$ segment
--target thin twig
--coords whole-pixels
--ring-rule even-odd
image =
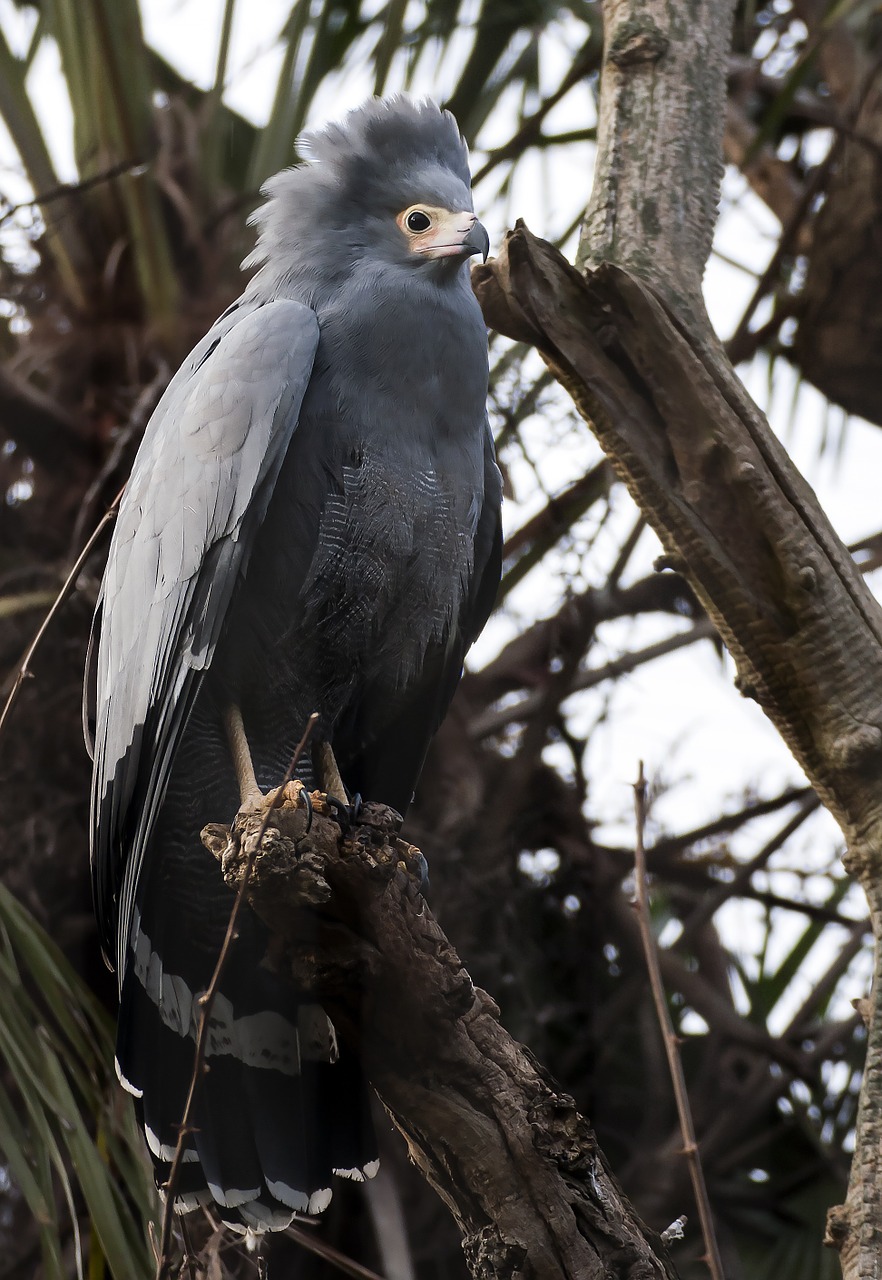
[[[679,1049],[679,1041],[668,1010],[657,949],[652,930],[644,841],[647,785],[641,760],[638,778],[634,787],[636,824],[635,861],[635,908],[657,1017],[663,1037],[683,1141],[683,1153],[686,1157],[700,1221],[705,1249],[705,1260],[713,1280],[725,1280],[715,1234],[711,1210],[699,1154]]]
[[[261,847],[273,810],[282,802],[284,789],[291,779],[319,717],[315,711],[309,719],[272,803],[266,810],[255,840],[246,858],[241,882],[232,906],[225,935],[209,985],[197,1002],[199,1009],[199,1021],[195,1045],[193,1069],[173,1160],[164,1190],[165,1199],[159,1261],[155,1280],[165,1280],[170,1274],[171,1259],[170,1255],[175,1191],[183,1157],[185,1141],[190,1132],[190,1119],[198,1087],[204,1070],[207,1030],[214,1002],[236,932],[237,921],[243,904],[256,857]]]
[[[0,715],[0,739],[22,684],[31,674],[29,665],[52,622],[69,595],[84,565],[106,528],[116,516],[122,493],[121,489],[78,556],[55,600],[28,648],[20,664],[14,681]]]
[[[148,167],[144,160],[130,160],[120,161],[102,172],[73,183],[64,183],[36,195],[30,200],[7,206],[0,210],[0,223],[7,221],[20,211],[44,205],[63,198],[79,194],[104,183],[129,173],[135,176],[140,176],[139,170],[143,172]]]
[[[607,680],[616,679],[639,666],[704,639],[711,639],[717,635],[717,630],[709,619],[703,618],[687,631],[678,633],[643,649],[631,652],[602,666],[577,673],[559,693],[560,702],[575,693],[590,689]],[[490,708],[475,716],[468,726],[468,735],[471,740],[479,740],[498,732],[513,722],[527,721],[537,713],[545,703],[546,691],[544,687],[532,691],[515,703],[501,708]]]
[[[809,791],[801,800],[796,814],[746,863],[741,865],[731,880],[704,894],[700,903],[684,921],[682,932],[675,945],[681,949],[709,922],[720,908],[735,895],[743,893],[750,885],[753,875],[764,868],[770,859],[818,808],[821,803],[815,792]]]
[[[768,799],[754,799],[739,810],[723,815],[711,822],[677,836],[658,839],[652,849],[653,866],[657,866],[661,859],[672,859],[680,852],[720,835],[733,833],[756,818],[768,816],[793,803],[802,803],[814,794],[812,787],[787,787],[778,795]],[[613,850],[617,855],[621,851]]]
[[[813,171],[791,217],[783,227],[778,243],[732,335],[724,345],[727,356],[734,365],[739,364],[751,350],[749,324],[757,308],[779,276],[783,261],[791,251],[797,235],[811,211],[813,201],[820,191],[841,146],[841,139],[836,137],[826,157]],[[780,320],[785,318],[781,313]]]
[[[301,1246],[332,1264],[341,1272],[358,1280],[385,1280],[382,1276],[350,1258],[319,1237],[295,1225],[290,1225],[286,1233],[297,1241]]]
[[[521,152],[541,139],[541,126],[548,114],[574,86],[584,79],[587,74],[599,64],[601,48],[599,42],[591,37],[556,90],[543,101],[535,112],[524,120],[512,138],[505,144],[490,152],[485,163],[473,177],[472,182],[475,187],[500,163],[517,158]]]
[[[638,542],[647,524],[646,517],[640,512],[630,532],[622,544],[615,562],[610,571],[605,586],[605,590],[612,591],[618,589],[620,582]]]

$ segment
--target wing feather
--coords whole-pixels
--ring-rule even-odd
[[[120,508],[94,623],[97,658],[87,700],[94,705],[95,740],[92,800],[92,863],[95,900],[105,953],[116,956],[119,973],[142,858],[163,798],[171,764],[201,676],[211,661],[234,590],[264,515],[309,382],[318,341],[318,323],[313,311],[292,301],[277,300],[258,307],[232,310],[208,333],[173,379],[148,425]]]

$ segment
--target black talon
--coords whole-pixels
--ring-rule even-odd
[[[362,810],[363,804],[360,793],[356,793],[348,803],[341,801],[336,797],[329,794],[324,798],[332,815],[340,825],[343,833],[347,834],[357,823]]]
[[[427,859],[420,851],[416,861],[419,877],[419,892],[423,897],[427,897],[430,889],[429,869]]]
[[[306,820],[305,835],[310,832],[313,821],[314,812],[313,805],[309,791],[304,787],[300,793],[299,799],[303,802],[306,812]]]
[[[343,834],[347,834],[351,826],[351,809],[349,805],[336,797],[328,794],[325,798],[327,805],[332,817],[339,823]]]

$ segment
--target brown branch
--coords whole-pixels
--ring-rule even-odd
[[[795,221],[803,193],[803,185],[791,164],[781,159],[769,143],[765,143],[757,151],[755,141],[759,131],[739,104],[730,97],[727,107],[724,150],[726,160],[740,169],[753,190],[785,226]],[[797,242],[800,251],[807,251],[811,238],[802,231]],[[804,214],[799,217],[800,228],[804,227]]]
[[[688,630],[612,660],[600,667],[576,674],[559,692],[558,702],[574,693],[592,688],[608,680],[618,678],[644,664],[705,639],[714,639],[717,630],[708,619],[702,619]],[[512,723],[528,720],[543,706],[546,694],[543,688],[534,690],[515,704],[495,710],[491,708],[474,718],[468,727],[469,736],[474,739],[487,737]]]
[[[779,277],[785,258],[793,252],[805,222],[810,213],[813,201],[821,190],[839,151],[840,141],[838,136],[824,160],[815,169],[806,183],[802,196],[796,203],[788,219],[782,226],[782,232],[771,258],[760,278],[731,337],[726,344],[726,353],[733,364],[737,364],[750,357],[755,351],[754,335],[750,333],[749,324],[759,304],[774,286]],[[781,323],[785,317],[783,312],[779,317],[773,317]]]
[[[644,839],[646,812],[646,782],[641,761],[635,791],[636,837],[635,846],[635,907],[655,1009],[665,1048],[683,1142],[683,1153],[686,1158],[700,1221],[705,1249],[705,1260],[713,1280],[725,1280],[692,1117],[685,1077],[679,1050],[679,1041],[669,1014],[656,945],[652,928]]]
[[[303,819],[284,801],[251,868],[246,897],[270,930],[267,960],[302,992],[315,993],[343,1039],[359,1054],[380,1097],[407,1142],[411,1157],[451,1210],[463,1234],[465,1256],[473,1275],[489,1280],[520,1274],[539,1280],[600,1280],[614,1273],[621,1280],[661,1280],[675,1276],[660,1241],[639,1221],[608,1169],[589,1126],[566,1095],[500,1026],[497,1006],[471,979],[416,888],[422,856],[397,836],[398,817],[381,805],[364,805],[358,826],[344,837],[317,800],[311,832],[305,837]],[[241,889],[248,866],[243,849],[253,847],[254,814],[236,821],[232,833],[213,825],[203,839],[221,861],[227,883]]]
[[[92,450],[76,417],[34,384],[15,375],[7,368],[0,368],[0,428],[24,453],[49,472],[56,471],[62,465],[84,467],[91,462]]]
[[[882,685],[882,615],[851,558],[837,538],[812,495],[715,347],[691,337],[637,278],[607,263],[585,281],[559,254],[521,228],[509,234],[504,257],[478,285],[490,319],[504,325],[506,309],[517,309],[516,328],[530,327],[542,354],[574,397],[634,495],[712,618],[736,662],[740,692],[757,700],[776,723],[825,802],[842,825],[853,852],[868,846],[867,822],[882,818],[877,791],[868,784],[878,755],[882,758],[882,728],[875,725],[878,690]]]

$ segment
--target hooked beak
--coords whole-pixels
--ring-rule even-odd
[[[449,257],[466,258],[478,253],[482,254],[482,260],[486,261],[490,246],[488,233],[475,214],[470,211],[449,214],[424,243],[415,245],[415,251],[426,257],[437,259]]]
[[[486,262],[489,254],[490,244],[488,232],[481,222],[476,217],[474,223],[462,243],[463,252],[469,256],[476,253],[481,253],[482,262]]]

